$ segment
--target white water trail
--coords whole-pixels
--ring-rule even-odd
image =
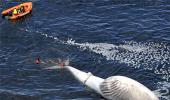
[[[104,56],[108,60],[112,60],[117,61],[120,63],[125,63],[132,67],[137,68],[143,67],[144,69],[153,70],[157,69],[157,71],[154,72],[158,74],[166,74],[170,72],[170,68],[165,71],[164,69],[161,70],[162,72],[159,71],[158,72],[157,66],[158,68],[161,63],[163,66],[168,65],[170,65],[170,47],[163,44],[145,43],[139,43],[131,41],[132,42],[126,42],[122,45],[117,45],[105,43],[77,43],[73,40],[71,39],[66,42],[68,45],[72,45],[77,46],[84,50],[87,49],[98,54],[100,54]],[[167,51],[164,51],[165,50]]]
[[[57,41],[64,44],[75,46],[83,50],[87,50],[100,54],[105,57],[106,57],[107,60],[111,60],[116,61],[119,63],[124,63],[128,65],[129,67],[138,68],[142,68],[146,70],[150,70],[154,71],[154,73],[162,76],[162,78],[168,81],[169,81],[170,77],[170,46],[167,45],[163,43],[155,43],[151,42],[143,43],[139,43],[132,41],[124,42],[124,44],[117,45],[105,43],[87,43],[89,42],[83,43],[76,43],[74,40],[70,39],[66,41],[63,41],[56,37],[47,35],[48,34],[42,33],[40,34],[46,37],[51,38],[52,38]]]
[[[49,36],[48,34],[41,32],[37,32],[44,36],[48,38],[52,38],[57,41],[64,44],[75,46],[83,50],[87,50],[100,54],[105,57],[106,57],[107,60],[112,60],[116,61],[120,63],[124,63],[128,65],[129,67],[138,68],[142,68],[146,70],[152,70],[156,75],[160,75],[164,81],[158,82],[157,85],[157,89],[154,91],[161,100],[163,99],[170,100],[170,85],[169,81],[170,77],[170,46],[167,45],[163,43],[152,43],[154,42],[139,43],[132,41],[124,42],[124,44],[117,45],[105,43],[87,43],[89,42],[83,43],[76,43],[74,40],[70,39],[67,41],[60,40],[59,38],[53,36]]]
[[[66,44],[76,46],[84,50],[88,50],[87,49],[98,54],[100,54],[104,56],[108,60],[112,60],[116,61],[120,63],[124,63],[131,67],[137,68],[141,68],[141,67],[146,70],[150,70],[154,71],[155,74],[162,76],[162,79],[164,79],[167,81],[159,82],[157,85],[157,90],[154,91],[157,96],[162,99],[170,100],[170,83],[168,82],[170,78],[170,66],[169,68],[170,62],[170,47],[162,43],[163,44],[158,44],[150,42],[151,43],[139,43],[131,41],[132,42],[126,42],[122,45],[117,45],[105,43],[77,43],[73,40],[71,39],[67,41]]]

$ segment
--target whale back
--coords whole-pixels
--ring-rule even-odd
[[[100,87],[103,97],[107,98],[105,99],[114,100],[159,100],[152,91],[151,92],[148,88],[136,81],[127,77],[121,76],[114,76],[110,77],[106,79],[101,83]]]

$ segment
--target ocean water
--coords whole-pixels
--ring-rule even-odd
[[[9,21],[0,17],[0,100],[104,100],[101,96],[83,86],[66,70],[44,70],[43,67],[51,66],[50,63],[39,65],[34,63],[35,58],[38,57],[44,61],[48,62],[50,60],[56,61],[58,58],[70,60],[70,65],[85,72],[91,72],[95,75],[104,78],[116,75],[121,75],[129,77],[138,81],[146,86],[154,92],[158,96],[160,100],[170,100],[170,0],[29,0],[33,2],[33,9],[32,13],[16,21]],[[0,0],[0,12],[7,8],[26,1],[27,0]]]

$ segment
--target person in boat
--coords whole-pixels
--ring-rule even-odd
[[[16,8],[14,9],[12,14],[14,15],[18,15],[17,14],[25,12],[24,6],[21,4],[21,5],[17,10]]]
[[[18,10],[18,13],[22,13],[25,12],[24,6],[22,4]]]
[[[17,9],[15,7],[15,9],[9,12],[8,13],[6,16],[11,16],[19,14],[18,13]]]
[[[18,13],[24,13],[25,11],[24,6],[21,4],[19,8],[17,10]]]
[[[15,8],[12,13],[13,15],[17,15],[18,13],[16,8]]]

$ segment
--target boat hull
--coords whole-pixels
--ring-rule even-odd
[[[32,2],[25,2],[27,3],[22,3],[22,6],[24,6],[24,12],[14,15],[8,17],[8,19],[15,20],[24,16],[28,14],[32,11]],[[2,12],[1,14],[4,16],[6,16],[15,9],[19,9],[21,6],[21,4],[10,8],[3,11]]]

